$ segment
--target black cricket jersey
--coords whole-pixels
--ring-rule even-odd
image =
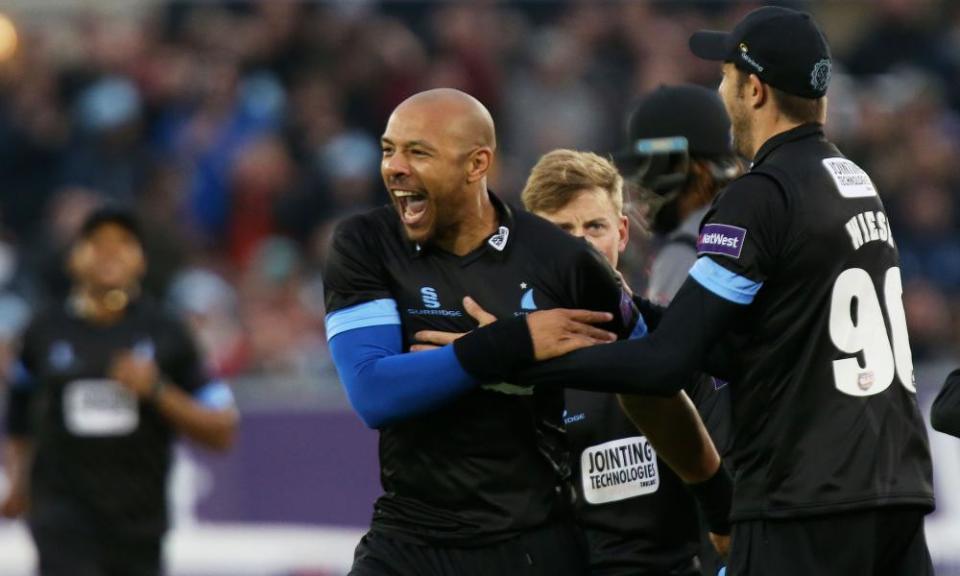
[[[146,300],[132,303],[123,318],[111,325],[94,325],[75,314],[69,303],[36,316],[25,333],[20,361],[12,382],[6,425],[11,436],[32,438],[35,452],[31,474],[31,522],[39,524],[74,525],[79,521],[84,528],[120,531],[147,536],[163,534],[167,526],[166,481],[170,465],[173,430],[154,407],[106,376],[114,355],[127,349],[155,360],[162,375],[173,384],[191,393],[206,382],[201,358],[185,327],[169,314]]]
[[[700,526],[696,503],[682,481],[657,455],[651,444],[623,412],[615,394],[567,389],[565,421],[568,432],[577,495],[576,512],[578,522],[584,529],[589,543],[591,569],[595,574],[658,575],[676,573],[691,568],[700,546]]]
[[[622,410],[615,394],[567,389],[565,419],[573,463],[574,485],[577,491],[576,514],[589,542],[591,570],[594,574],[631,576],[700,573],[696,568],[696,558],[701,555],[701,525],[695,500],[681,479],[657,456],[653,447]],[[686,386],[686,392],[696,406],[718,450],[723,454],[729,443],[729,399],[726,383],[702,374]],[[655,330],[658,318],[651,316],[644,321],[648,329]],[[635,303],[642,310],[648,310],[649,303],[634,296]]]
[[[379,446],[383,494],[374,506],[373,528],[419,543],[447,545],[480,545],[510,537],[569,514],[569,458],[562,418],[563,389],[492,383],[479,386],[438,409],[382,428]],[[490,194],[500,218],[499,230],[473,252],[460,257],[429,245],[419,246],[409,241],[392,205],[344,221],[336,232],[324,277],[327,314],[383,298],[396,301],[407,351],[416,331],[427,329],[461,332],[473,330],[477,325],[463,310],[461,301],[468,294],[493,315],[504,318],[555,307],[581,308],[613,312],[616,320],[608,327],[626,336],[635,320],[632,303],[604,258],[581,239],[576,239],[547,221],[523,211],[511,209]]]
[[[904,315],[898,253],[883,205],[869,176],[827,141],[819,124],[806,124],[773,137],[760,148],[750,170],[719,195],[702,223],[698,245],[699,260],[690,274],[714,292],[734,301],[752,289],[756,296],[745,310],[745,321],[728,336],[738,342],[743,372],[731,383],[735,443],[732,454],[736,483],[732,519],[793,517],[893,505],[933,506],[931,463],[925,428],[917,406],[911,355]]]

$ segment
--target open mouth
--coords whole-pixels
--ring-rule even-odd
[[[427,208],[427,196],[423,192],[403,190],[393,190],[392,192],[399,205],[399,213],[404,224],[408,226],[414,226],[420,222],[426,214]]]

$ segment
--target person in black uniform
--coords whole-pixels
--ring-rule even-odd
[[[931,409],[931,424],[934,429],[960,438],[960,370],[953,370],[948,376],[936,398]]]
[[[769,6],[751,12],[730,33],[700,32],[691,37],[691,48],[698,56],[724,61],[720,92],[732,122],[735,149],[754,160],[748,173],[731,183],[715,202],[700,228],[697,263],[650,337],[583,349],[538,365],[519,364],[496,374],[505,380],[559,385],[588,378],[596,390],[673,393],[679,386],[678,373],[701,365],[717,341],[736,342],[740,363],[731,367],[735,484],[729,575],[924,575],[933,573],[923,531],[924,515],[934,507],[928,439],[916,400],[911,354],[902,304],[897,250],[883,205],[868,174],[838,151],[822,134],[831,63],[829,46],[809,14]],[[551,334],[530,332],[535,347]],[[532,313],[531,324],[551,315],[557,311]],[[474,332],[491,331],[497,322]]]
[[[694,85],[660,86],[640,99],[630,113],[627,130],[629,144],[615,157],[617,166],[639,189],[638,205],[646,207],[656,242],[648,280],[647,297],[656,304],[667,305],[687,278],[688,272],[697,259],[697,242],[701,221],[722,188],[742,172],[741,164],[734,153],[730,136],[730,122],[717,91]],[[729,388],[725,382],[711,377],[695,379],[685,390],[696,406],[720,454],[726,457],[731,441]],[[721,564],[704,530],[699,558],[704,576],[715,576]]]
[[[208,447],[223,450],[231,444],[237,420],[229,388],[223,383],[206,381],[202,360],[184,325],[139,294],[139,281],[147,269],[138,226],[130,212],[107,206],[89,216],[70,252],[68,266],[73,286],[69,299],[61,306],[37,315],[24,334],[21,357],[10,385],[7,420],[12,488],[1,510],[8,517],[25,513],[37,549],[41,576],[151,576],[161,574],[162,537],[167,527],[166,477],[170,466],[172,442],[178,432]]]
[[[568,491],[570,470],[562,420],[563,392],[554,386],[540,389],[500,382],[487,374],[631,333],[639,315],[601,255],[544,220],[509,208],[486,190],[486,178],[495,150],[493,122],[485,108],[470,95],[442,88],[414,95],[393,111],[382,139],[382,174],[394,204],[344,221],[337,229],[325,269],[326,325],[332,355],[353,408],[369,426],[379,429],[382,497],[375,503],[372,526],[357,548],[352,575],[582,574],[586,570],[581,539],[571,519]],[[706,481],[720,472],[719,458],[688,399],[679,394],[664,406],[674,420],[659,449],[687,482]],[[414,354],[405,353],[423,330],[466,332],[475,326],[460,303],[468,291],[487,309],[508,319],[458,339],[453,345]],[[559,306],[593,308],[604,312],[566,311],[547,317],[548,325],[526,319],[530,312]],[[533,348],[526,331],[562,333]],[[527,345],[505,346],[519,339]],[[605,322],[605,330],[590,323]]]
[[[680,479],[657,457],[648,440],[622,411],[616,395],[571,389],[566,391],[566,424],[573,461],[574,485],[577,491],[576,515],[589,543],[590,573],[597,576],[694,576],[699,574],[700,530],[696,504]],[[570,150],[555,150],[543,156],[533,168],[522,193],[525,208],[557,225],[562,229],[591,243],[615,269],[629,238],[628,220],[624,214],[623,179],[611,162],[595,154]],[[630,456],[623,459],[620,448],[624,448]],[[700,411],[705,423],[709,418]]]

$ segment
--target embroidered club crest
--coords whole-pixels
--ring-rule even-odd
[[[825,92],[829,84],[832,73],[832,62],[828,59],[820,59],[814,66],[812,70],[810,79],[812,88],[818,92]]]

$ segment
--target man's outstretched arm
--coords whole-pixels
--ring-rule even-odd
[[[536,364],[517,373],[500,375],[502,380],[530,385],[551,385],[596,391],[669,396],[681,390],[692,373],[703,369],[711,350],[742,317],[749,301],[745,297],[735,300],[718,294],[695,277],[690,277],[685,283],[663,316],[656,330],[646,338],[596,346]],[[541,323],[555,310],[533,313],[527,318],[533,343],[550,340],[554,336]],[[536,359],[545,359],[539,353]]]

